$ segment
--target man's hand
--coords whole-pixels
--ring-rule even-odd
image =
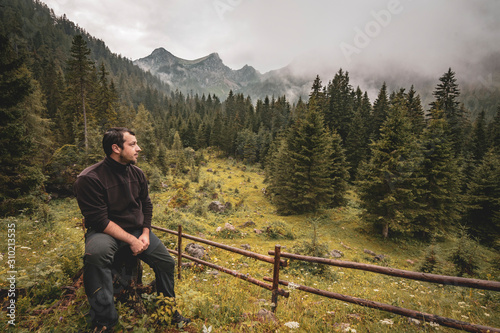
[[[136,239],[131,243],[130,242],[130,247],[134,256],[135,256],[141,253],[147,249],[147,246],[139,239],[132,236],[132,237]]]
[[[143,233],[139,238],[136,237],[122,229],[122,228],[112,221],[109,221],[108,226],[102,231],[117,239],[125,242],[129,244],[131,249],[134,256],[140,254],[148,248],[149,244],[149,229],[144,228]],[[147,236],[145,234],[147,229]]]
[[[150,243],[150,231],[148,228],[144,228],[143,231],[143,232],[139,238],[138,238],[145,246],[144,251],[149,247]]]

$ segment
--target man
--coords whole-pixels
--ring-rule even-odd
[[[91,308],[92,323],[97,330],[110,332],[118,320],[118,314],[114,305],[112,275],[111,268],[116,250],[128,246],[132,254],[151,266],[155,272],[157,292],[167,297],[175,297],[174,288],[174,276],[175,262],[161,241],[151,231],[152,212],[153,208],[148,192],[147,182],[143,171],[135,166],[140,151],[135,134],[127,128],[117,127],[108,130],[104,135],[102,143],[106,155],[105,159],[83,170],[74,184],[74,190],[79,206],[84,217],[87,230],[85,237],[84,276],[84,286]],[[171,323],[190,323],[189,319],[183,317],[175,310]]]

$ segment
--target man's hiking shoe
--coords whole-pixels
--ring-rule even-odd
[[[176,325],[180,323],[182,323],[185,325],[189,324],[191,321],[190,319],[183,317],[176,309],[172,317],[171,323],[172,325]]]

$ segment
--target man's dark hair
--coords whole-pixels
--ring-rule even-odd
[[[124,139],[123,134],[127,132],[130,134],[135,136],[135,133],[129,129],[124,127],[114,127],[107,130],[103,137],[102,143],[104,151],[107,157],[112,154],[112,144],[116,144],[123,149]]]

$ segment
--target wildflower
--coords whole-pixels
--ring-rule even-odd
[[[388,325],[392,325],[394,324],[393,320],[389,319],[385,318],[387,319],[381,320],[380,319],[380,323]]]
[[[300,287],[299,286],[299,285],[292,282],[291,281],[288,285],[288,287],[290,290],[294,290]]]
[[[490,314],[486,313],[483,314],[488,317],[490,316]]]
[[[432,327],[438,327],[441,326],[437,323],[433,322],[429,322],[429,325]]]
[[[464,302],[458,302],[458,304],[461,308],[465,307],[466,303]]]
[[[299,323],[294,321],[290,321],[292,322],[288,322],[284,324],[286,326],[291,329],[295,329],[299,328]]]
[[[380,290],[376,289],[373,289],[373,291],[378,292]]]
[[[212,330],[212,326],[211,326],[207,328],[204,324],[203,326],[203,333],[210,333]]]

